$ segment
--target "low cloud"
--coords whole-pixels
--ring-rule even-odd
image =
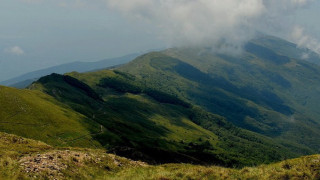
[[[285,34],[290,34],[292,24],[288,24],[282,25],[286,22],[284,18],[289,16],[295,12],[298,8],[302,8],[315,0],[222,0],[132,0],[105,0],[110,9],[119,11],[125,16],[135,21],[144,21],[148,22],[157,28],[162,38],[171,45],[209,45],[215,48],[226,48],[233,51],[239,48],[250,39],[255,36],[256,32],[263,32],[272,28],[282,27],[287,28]]]
[[[318,45],[317,40],[307,35],[303,30],[303,35],[299,34],[299,30],[295,24],[287,18],[294,14],[296,10],[311,5],[316,0],[55,0],[58,6],[66,8],[85,8],[102,7],[102,3],[106,3],[108,10],[120,12],[124,16],[134,22],[139,22],[148,23],[157,29],[155,33],[169,46],[187,46],[198,45],[211,46],[215,51],[230,52],[240,52],[244,44],[256,35],[256,32],[261,32],[269,34],[273,34],[287,38],[298,44],[299,46],[311,49],[320,54],[320,49]],[[50,0],[20,0],[31,3],[38,2],[45,2]],[[308,43],[305,42],[308,38]]]
[[[304,28],[300,27],[301,26],[297,26],[293,28],[291,35],[291,39],[295,42],[297,43],[298,47],[302,48],[306,48],[311,50],[319,54],[320,54],[320,43],[317,39],[313,37],[308,35],[305,31]],[[304,54],[302,58],[308,59],[308,54]]]
[[[4,49],[4,52],[7,53],[20,56],[21,55],[25,54],[24,53],[23,49],[18,46],[13,46],[15,47],[12,47]]]

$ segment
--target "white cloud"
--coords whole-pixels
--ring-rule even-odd
[[[304,53],[301,55],[301,59],[306,60],[310,58],[310,54],[308,53]]]
[[[257,31],[259,32],[274,33],[281,36],[290,34],[295,25],[286,18],[294,13],[296,10],[314,2],[316,0],[55,0],[58,6],[66,8],[89,8],[95,6],[100,6],[103,2],[107,4],[109,10],[115,10],[121,13],[128,18],[134,21],[140,21],[147,22],[156,28],[160,36],[169,46],[194,45],[201,45],[212,46],[215,50],[239,51],[244,43],[253,37]],[[298,38],[289,38],[301,46],[305,46],[319,53],[320,49],[315,39],[305,35]],[[50,1],[48,0],[20,0],[31,3]]]
[[[287,16],[294,12],[297,8],[300,8],[315,0],[105,0],[110,9],[115,9],[121,12],[127,17],[137,21],[143,20],[150,23],[158,28],[159,32],[165,40],[172,45],[181,45],[190,44],[197,45],[201,44],[210,45],[214,47],[221,47],[222,42],[232,49],[240,47],[244,42],[253,37],[256,31],[263,31],[266,29],[279,26],[283,23],[283,16]]]
[[[24,53],[23,49],[18,46],[13,46],[15,47],[12,47],[4,49],[4,52],[7,53],[16,55],[20,56],[18,55],[23,55]]]
[[[293,28],[291,35],[291,39],[295,42],[297,43],[298,47],[303,48],[307,48],[319,54],[320,54],[320,43],[317,39],[310,36],[306,34],[304,29],[302,27],[298,26],[297,26]]]

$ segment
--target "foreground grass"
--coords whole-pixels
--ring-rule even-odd
[[[28,139],[0,132],[0,179],[78,179],[98,179],[101,177],[111,176],[116,173],[124,169],[137,167],[138,166],[146,166],[146,164],[142,162],[132,161],[125,158],[119,157],[111,154],[107,154],[105,150],[101,149],[66,148],[54,148],[41,142]]]
[[[107,154],[104,150],[98,149],[94,150],[90,149],[72,148],[54,148],[41,142],[23,138],[17,136],[4,133],[0,133],[0,179],[112,179],[138,179],[153,179],[164,180],[187,179],[320,179],[320,155],[308,156],[268,165],[263,165],[256,167],[247,167],[240,169],[234,169],[215,166],[202,166],[187,164],[167,164],[154,166],[120,157],[111,154]]]
[[[187,164],[169,164],[158,166],[151,166],[144,168],[141,167],[137,168],[133,168],[124,170],[118,173],[112,178],[105,178],[108,179],[167,179],[173,180],[176,179],[259,179],[259,180],[263,179],[267,180],[268,179],[320,179],[320,155],[313,155],[285,161],[279,163],[268,165],[264,165],[256,167],[248,167],[241,169],[233,169],[214,166],[207,167]]]

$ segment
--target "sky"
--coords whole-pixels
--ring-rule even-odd
[[[318,20],[320,9],[320,1],[316,0],[189,0],[0,0],[0,81],[5,80],[32,71],[52,66],[75,61],[95,61],[155,49],[177,46],[184,46],[211,45],[215,51],[235,52],[240,51],[243,44],[251,38],[259,31],[278,36],[296,43],[300,46],[312,49],[320,53],[320,24]],[[221,42],[226,45],[221,48]]]

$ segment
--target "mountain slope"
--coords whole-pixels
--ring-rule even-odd
[[[266,163],[299,155],[294,153],[287,153],[288,149],[263,136],[239,129],[226,122],[223,118],[194,107],[172,96],[154,90],[143,93],[132,93],[129,89],[127,92],[119,91],[101,84],[94,84],[97,79],[96,75],[102,75],[98,72],[84,74],[72,73],[80,79],[90,80],[93,85],[91,87],[80,81],[69,76],[54,74],[41,78],[37,82],[30,86],[30,90],[20,90],[1,86],[0,91],[0,131],[15,134],[42,141],[54,146],[61,146],[92,147],[90,148],[102,147],[120,155],[153,163],[180,162],[190,162],[202,164],[218,164],[226,166],[239,166]],[[125,74],[107,70],[103,77],[116,77],[128,80]]]
[[[260,164],[264,162],[272,162],[281,159],[297,156],[299,153],[288,152],[288,149],[266,137],[244,130],[237,128],[226,121],[221,117],[207,112],[182,101],[178,98],[156,90],[145,87],[142,82],[129,75],[110,70],[105,70],[101,71],[88,73],[71,73],[63,76],[55,74],[41,78],[30,87],[32,89],[37,89],[47,93],[74,110],[82,114],[106,128],[105,132],[95,137],[105,148],[122,156],[146,161],[151,163],[184,162],[219,164],[226,166],[242,166],[248,164]],[[111,80],[115,86],[110,86],[107,80]],[[312,152],[306,148],[304,152]],[[99,96],[93,95],[93,91]]]
[[[266,47],[270,49],[278,54],[282,54],[289,57],[290,58],[297,59],[301,59],[315,64],[320,65],[320,56],[316,53],[309,49],[303,48],[298,47],[297,45],[279,38],[271,36],[263,35],[251,41],[253,42],[264,47]]]
[[[19,135],[25,137],[43,141],[51,145],[62,146],[71,146],[92,147],[101,146],[96,140],[93,140],[91,134],[94,134],[100,131],[100,125],[93,121],[65,106],[47,95],[39,91],[19,90],[12,88],[0,86],[0,131]],[[78,139],[79,137],[83,138]]]
[[[132,60],[138,56],[140,54],[133,54],[129,55],[117,58],[107,59],[95,62],[74,62],[60,65],[56,66],[27,73],[17,77],[4,81],[0,82],[0,84],[7,86],[9,86],[19,88],[24,88],[31,84],[34,80],[35,81],[41,77],[44,76],[48,75],[52,73],[59,73],[61,74],[73,71],[82,72],[90,71],[114,66],[126,63]]]
[[[37,139],[56,146],[101,147],[122,156],[153,163],[182,162],[204,164],[217,164],[225,166],[239,166],[261,164],[318,152],[320,147],[319,110],[316,105],[319,99],[319,79],[320,67],[278,52],[254,40],[245,45],[245,52],[238,57],[215,54],[207,48],[175,48],[160,52],[148,53],[119,68],[86,73],[71,72],[65,75],[53,74],[41,78],[29,86],[29,90],[19,90],[3,87],[0,112],[2,121],[1,131]],[[311,87],[307,90],[304,86]],[[32,128],[26,128],[27,124]]]
[[[299,59],[294,59],[291,54],[282,54],[270,48],[274,42],[281,43],[276,39],[272,39],[268,46],[263,45],[267,37],[249,42],[245,47],[245,52],[237,57],[213,53],[210,49],[200,48],[175,48],[160,52],[148,53],[117,69],[133,75],[149,86],[176,96],[190,103],[198,105],[213,113],[226,117],[228,121],[238,126],[276,139],[284,145],[289,146],[295,151],[306,153],[296,147],[311,148],[317,153],[320,147],[320,121],[318,103],[320,99],[320,70],[318,66]],[[281,39],[282,46],[286,46]]]

